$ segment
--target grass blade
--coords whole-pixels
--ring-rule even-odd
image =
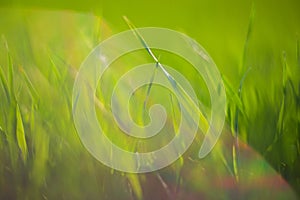
[[[0,79],[6,95],[7,100],[8,100],[9,103],[10,101],[10,97],[9,88],[7,82],[5,78],[4,73],[1,66],[0,67]]]
[[[144,101],[143,107],[144,111],[145,111],[147,103],[148,103],[148,98],[149,100],[150,93],[153,83],[156,73],[157,69],[157,64],[150,79],[150,84],[148,86],[145,100]]]
[[[176,104],[174,101],[172,93],[170,93],[171,108],[172,110],[172,121],[174,132],[176,133],[179,127],[179,125],[176,120],[177,119],[176,116],[175,105],[177,105],[178,103]]]
[[[13,100],[14,99],[15,101],[14,85],[14,77],[13,64],[11,56],[8,49],[7,48],[7,53],[8,67],[9,71],[8,69],[8,81],[10,92],[10,94]]]
[[[35,122],[35,106],[34,102],[32,102],[30,114],[30,130],[33,131],[34,130]]]
[[[143,199],[142,197],[143,195],[141,186],[138,176],[135,174],[128,174],[126,175],[132,189],[134,193],[138,200],[139,199]]]
[[[197,104],[187,93],[184,89],[167,71],[162,64],[161,64],[148,45],[145,40],[135,27],[129,20],[126,16],[124,16],[124,20],[125,20],[129,27],[133,32],[133,33],[138,39],[141,42],[145,49],[148,53],[153,59],[157,65],[157,66],[163,73],[171,84],[175,92],[176,93],[177,93],[180,98],[181,102],[184,106],[184,108],[188,110],[188,113],[192,113],[196,112],[199,116],[199,122],[193,122],[199,124],[199,126],[198,126],[203,133],[206,133],[209,127],[209,123],[208,121],[202,112],[197,105]]]
[[[238,94],[235,90],[233,86],[232,86],[230,82],[226,77],[225,75],[222,75],[222,79],[224,83],[226,90],[227,94],[226,96],[235,104],[242,114],[244,114],[244,108],[242,103]],[[234,130],[235,129],[231,130],[234,131]]]
[[[36,102],[38,101],[39,97],[39,96],[35,88],[29,78],[27,74],[22,67],[21,69],[20,67],[20,72],[21,72],[24,78],[26,83],[31,95],[33,100]]]
[[[24,128],[23,123],[22,117],[21,114],[18,103],[16,106],[16,118],[17,122],[16,133],[17,142],[18,146],[20,149],[22,154],[22,158],[25,163],[27,159],[28,150],[27,149],[27,145],[26,141]]]
[[[242,70],[243,72],[246,62],[246,57],[248,56],[246,56],[248,48],[250,37],[252,33],[253,29],[253,25],[255,13],[254,3],[252,3],[252,7],[251,8],[249,20],[248,27],[247,31],[246,38],[243,49],[242,62],[241,60],[240,70]]]
[[[296,49],[297,62],[299,69],[300,67],[300,42],[298,37],[297,42],[296,46],[297,44]]]
[[[166,192],[166,193],[168,197],[168,199],[174,199],[174,198],[171,191],[170,190],[168,186],[161,176],[160,175],[159,173],[156,173],[156,176]]]
[[[46,172],[48,167],[47,162],[49,158],[49,152],[50,138],[48,134],[41,125],[37,123],[35,127],[35,134],[33,142],[34,148],[36,153],[34,154],[33,158],[34,158],[33,162],[32,171],[31,176],[32,174],[32,180],[35,184],[39,186],[44,183],[45,177]]]
[[[248,69],[244,74],[240,82],[238,92],[238,97],[242,105],[243,105],[242,100],[241,102],[242,89],[245,79],[250,71],[251,69],[252,68],[248,68]],[[236,111],[235,117],[235,121],[234,124],[235,122],[234,130],[237,138],[238,134],[238,122],[239,112],[242,111],[244,111],[240,109],[242,108],[237,108]]]
[[[50,73],[52,72],[54,73],[55,79],[56,80],[52,80],[57,83],[60,81],[61,81],[61,74],[58,69],[58,67],[55,63],[55,62],[51,56],[49,52],[48,55],[51,65],[51,67],[49,71],[49,75],[48,73],[49,77],[48,77],[51,81],[51,78],[50,78],[52,74]]]

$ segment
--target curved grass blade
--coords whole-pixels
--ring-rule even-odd
[[[197,105],[197,103],[193,101],[193,100],[187,93],[184,89],[167,71],[164,67],[159,61],[157,57],[154,54],[145,40],[142,36],[137,30],[136,28],[129,20],[126,16],[124,16],[124,20],[125,20],[129,27],[133,32],[133,33],[138,39],[141,42],[145,49],[148,53],[153,59],[157,65],[157,69],[158,67],[163,73],[171,84],[174,90],[178,95],[181,99],[181,104],[182,102],[184,106],[186,110],[187,109],[188,113],[193,113],[196,111],[199,116],[199,122],[193,122],[198,124],[200,121],[199,129],[205,134],[209,127],[209,123],[205,116],[202,112]]]
[[[20,72],[21,72],[24,78],[26,83],[31,95],[33,100],[36,102],[38,102],[39,97],[38,93],[30,80],[27,74],[23,68],[20,68]]]
[[[17,143],[20,150],[21,150],[22,156],[23,161],[26,162],[27,158],[28,151],[27,149],[27,145],[25,137],[25,133],[24,129],[23,122],[21,114],[18,103],[16,106],[16,118],[17,122],[16,133]]]

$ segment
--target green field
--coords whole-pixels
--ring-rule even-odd
[[[25,1],[5,0],[0,2],[0,169],[0,199],[198,199],[263,199],[284,199],[300,197],[300,2],[295,0],[279,1],[220,1],[138,1],[99,1],[89,0],[80,2],[49,0],[41,2],[34,0]],[[193,38],[204,47],[216,64],[224,80],[227,98],[226,120],[223,134],[216,148],[205,158],[201,160],[197,156],[202,136],[198,136],[189,150],[172,165],[159,171],[146,174],[127,174],[110,169],[92,157],[82,144],[75,129],[72,113],[72,94],[74,81],[81,64],[95,46],[114,34],[130,29],[122,16],[127,16],[136,27],[164,27],[184,33]],[[129,150],[133,149],[132,145],[142,151],[161,147],[171,138],[153,138],[152,145],[147,146],[145,141],[130,140],[123,136],[116,125],[105,113],[110,112],[109,97],[100,93],[104,91],[110,93],[120,76],[136,65],[151,61],[148,54],[141,50],[120,58],[106,73],[104,82],[97,88],[100,105],[96,103],[96,107],[99,121],[113,142]],[[174,120],[168,120],[162,134],[175,129],[180,111],[173,108],[175,104],[169,92],[161,92],[160,87],[153,86],[151,93],[147,93],[147,87],[141,88],[131,102],[130,110],[134,120],[142,125],[149,120],[143,111],[143,101],[148,94],[152,102],[161,102],[174,116]],[[202,79],[194,73],[193,68],[179,58],[170,53],[158,50],[153,50],[162,63],[172,66],[185,76],[195,90],[199,100],[206,107],[210,106],[210,97]]]

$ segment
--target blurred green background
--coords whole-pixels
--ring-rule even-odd
[[[1,37],[0,52],[1,79],[0,88],[0,199],[89,199],[118,199],[127,198],[131,190],[127,185],[127,179],[132,186],[136,198],[142,198],[141,177],[114,172],[92,158],[84,148],[80,142],[73,124],[71,98],[74,79],[81,63],[91,50],[102,41],[112,35],[129,28],[122,16],[126,16],[138,27],[164,27],[182,32],[193,38],[205,48],[217,65],[224,79],[228,97],[226,123],[230,132],[259,153],[291,186],[300,195],[300,189],[300,35],[300,2],[296,0],[276,1],[224,1],[220,0],[206,1],[173,1],[169,0],[159,1],[98,1],[94,0],[78,1],[39,1],[35,0],[23,1],[2,0],[0,4],[0,33]],[[197,89],[198,80],[192,80],[192,85]],[[188,75],[190,69],[181,69]]]

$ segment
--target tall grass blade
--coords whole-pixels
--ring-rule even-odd
[[[61,75],[56,64],[55,63],[52,57],[51,58],[50,53],[48,53],[49,55],[48,55],[51,65],[51,69],[50,72],[52,71],[53,72],[54,72],[55,77],[56,81],[62,80],[61,79]],[[49,74],[50,77],[50,73]],[[50,78],[49,76],[48,78]]]
[[[29,90],[33,100],[36,102],[38,102],[39,97],[38,93],[30,80],[27,74],[23,68],[20,68],[20,72],[21,72],[23,76]]]
[[[12,58],[9,51],[8,44],[4,36],[2,36],[7,52],[7,55],[8,75],[7,83],[3,72],[1,73],[3,74],[1,79],[3,83],[7,89],[9,98],[9,104],[7,117],[6,126],[6,137],[10,154],[10,159],[13,170],[16,170],[18,166],[17,167],[18,155],[18,147],[16,143],[16,126],[17,128],[16,119],[16,99],[14,89],[14,74]]]
[[[150,78],[150,83],[149,83],[147,88],[146,95],[143,105],[142,114],[143,123],[145,123],[146,119],[145,121],[145,116],[146,108],[150,95],[150,94],[152,87],[155,76],[157,71],[157,66],[158,68],[157,63],[156,65],[153,72],[151,77]]]
[[[230,174],[231,176],[235,176],[235,174],[233,170],[232,171],[231,167],[223,154],[219,151],[219,156],[222,162]]]
[[[242,96],[241,97],[242,93],[242,90],[245,79],[250,71],[251,69],[252,68],[248,68],[248,69],[244,74],[241,80],[240,81],[238,92],[238,97],[242,105],[243,105],[241,98]],[[237,138],[238,134],[238,123],[239,117],[238,119],[240,111],[244,111],[240,109],[242,108],[237,108],[236,111],[235,117],[235,121],[234,124],[235,122],[234,130]],[[244,115],[244,112],[243,113]]]
[[[9,51],[7,48],[8,53],[7,51],[8,68],[8,80],[10,92],[10,96],[11,96],[14,102],[15,99],[14,84],[14,73],[12,59]]]
[[[177,109],[174,108],[179,108],[180,104],[179,106],[179,102],[174,102],[176,101],[173,97],[172,93],[170,93],[171,108],[172,112],[172,121],[174,132],[176,135],[178,128],[179,130],[179,125],[177,121],[176,122]],[[178,159],[178,160],[174,166],[176,173],[176,188],[175,192],[178,193],[180,188],[181,180],[181,175],[182,167],[184,164],[184,160],[182,156],[181,155]],[[178,107],[175,107],[176,104]]]
[[[233,169],[236,181],[238,182],[239,180],[239,149],[238,142],[236,142],[235,143],[232,147],[232,151],[233,165]],[[235,138],[236,141],[239,139],[237,138]]]
[[[300,70],[300,43],[299,38],[297,40],[296,49],[297,63]]]
[[[0,131],[1,135],[3,133],[5,133],[2,127],[0,125]]]
[[[241,62],[240,70],[244,71],[245,66],[246,62],[247,53],[249,44],[250,37],[253,31],[253,25],[255,14],[255,6],[253,2],[252,1],[252,5],[250,13],[249,21],[247,30],[246,37],[243,49],[243,54]]]
[[[9,103],[10,103],[10,93],[8,85],[4,75],[4,73],[1,66],[0,67],[0,77],[1,83],[4,89],[6,97]]]
[[[159,173],[156,173],[156,175],[158,179],[162,185],[164,189],[165,190],[168,197],[168,199],[174,199],[174,198],[168,186],[161,176],[160,175]]]
[[[26,141],[24,128],[23,123],[22,116],[19,107],[19,106],[17,103],[16,110],[16,118],[17,122],[16,133],[17,143],[20,150],[21,150],[22,156],[23,161],[26,162],[27,158],[28,151],[27,149],[27,145]]]
[[[283,70],[282,77],[282,92],[283,94],[281,104],[278,121],[277,124],[277,134],[275,139],[278,140],[278,139],[283,132],[283,128],[284,118],[286,100],[287,90],[287,83],[288,79],[287,72],[287,65],[286,54],[287,53],[283,52],[282,57],[282,72]]]
[[[243,115],[244,113],[244,108],[241,100],[238,93],[236,92],[234,88],[231,84],[230,82],[225,75],[222,74],[222,79],[224,83],[226,89],[227,95],[226,95],[236,106],[240,111]],[[231,130],[234,131],[234,130],[235,129]]]
[[[239,163],[238,158],[239,160],[239,154],[238,149],[239,151],[238,136],[238,126],[239,114],[245,115],[244,111],[244,107],[242,102],[241,100],[242,88],[246,77],[251,69],[252,68],[248,68],[248,69],[244,74],[240,81],[238,91],[237,93],[233,88],[233,87],[226,77],[223,74],[222,76],[229,99],[231,100],[233,104],[229,111],[228,111],[230,115],[231,121],[230,120],[232,134],[235,136],[235,142],[232,148],[233,165],[233,169],[236,180],[239,181],[239,175],[238,171],[239,167]]]
[[[143,194],[140,182],[138,176],[139,175],[133,174],[128,174],[126,175],[128,179],[128,180],[133,191],[138,200],[144,199],[143,198]]]
[[[1,150],[4,146],[4,143],[6,136],[4,131],[2,127],[0,125],[0,148]]]
[[[35,122],[35,104],[33,101],[31,105],[30,118],[30,130],[33,131],[34,130]]]
[[[238,131],[239,119],[240,110],[241,109],[237,108],[235,110],[235,118],[234,122],[235,126],[234,125],[235,141],[233,147],[232,153],[233,159],[233,164],[235,176],[237,181],[239,181],[239,144],[239,135]],[[240,101],[242,102],[241,98],[242,96],[242,90],[245,79],[250,71],[251,69],[252,68],[248,68],[248,69],[244,74],[240,82],[238,92],[238,96]]]
[[[271,144],[267,147],[266,152],[271,151],[273,147],[281,137],[284,131],[283,129],[284,127],[284,119],[286,107],[286,103],[287,87],[289,82],[289,78],[287,74],[287,69],[288,67],[286,58],[286,54],[287,53],[283,52],[281,57],[282,63],[282,97],[281,101],[279,114],[277,122],[276,132],[275,137]]]
[[[148,86],[145,100],[144,101],[143,107],[144,111],[145,111],[147,103],[148,103],[148,98],[149,100],[150,93],[153,83],[157,70],[158,65],[156,63],[156,67],[155,67],[152,75],[150,79],[150,84],[148,84]]]
[[[174,101],[175,101],[172,94],[170,93],[171,108],[172,110],[172,121],[174,132],[176,133],[179,127],[179,125],[176,120],[176,116],[175,105],[176,105]]]
[[[5,90],[9,91],[9,103],[13,102],[11,101],[15,101],[14,84],[14,79],[13,64],[12,60],[8,46],[8,44],[6,39],[3,34],[2,37],[2,39],[5,45],[5,47],[7,52],[7,56],[8,74],[8,79],[6,83],[4,76],[5,78],[3,71],[1,72],[0,73],[2,73],[1,78],[3,84],[4,84],[6,88]]]
[[[187,93],[184,89],[167,71],[164,67],[159,61],[157,57],[154,54],[145,40],[135,27],[129,20],[126,16],[124,16],[124,20],[125,20],[129,27],[133,32],[133,33],[138,39],[141,42],[145,49],[155,62],[160,70],[161,70],[168,80],[172,86],[174,90],[178,95],[180,98],[181,102],[184,106],[184,108],[188,110],[188,113],[192,113],[196,112],[199,116],[199,122],[200,122],[199,126],[200,130],[205,134],[209,127],[209,123],[208,121],[202,112],[197,105],[197,102],[194,102],[194,101]],[[193,122],[197,124],[199,123],[197,122]]]

